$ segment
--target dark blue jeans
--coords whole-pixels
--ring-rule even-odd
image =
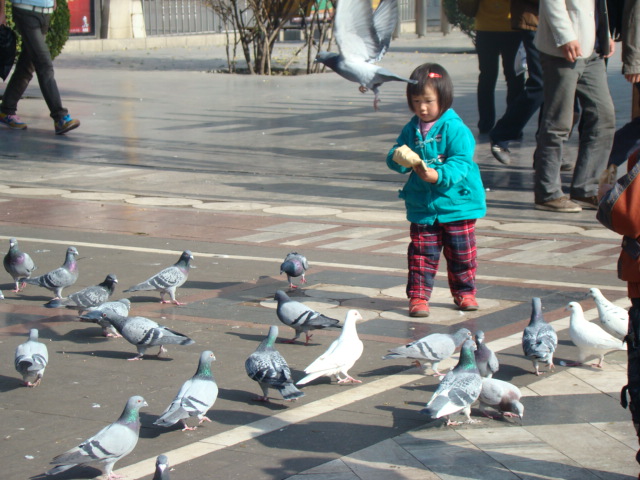
[[[45,38],[49,25],[51,15],[32,12],[13,7],[12,12],[15,25],[22,38],[22,49],[13,73],[4,92],[1,108],[2,113],[15,115],[17,111],[17,105],[29,85],[35,71],[41,91],[49,109],[51,117],[56,121],[62,119],[68,112],[62,105],[60,94],[55,80],[52,59]]]
[[[496,119],[495,100],[495,89],[499,72],[499,62],[502,57],[503,72],[507,85],[507,106],[524,90],[524,74],[516,75],[514,63],[518,48],[521,41],[519,32],[515,31],[504,32],[478,31],[476,37],[476,49],[479,65],[479,75],[477,91],[478,111],[479,117],[478,126],[480,133],[487,133],[493,128]]]
[[[507,142],[519,138],[528,122],[542,104],[544,98],[543,89],[542,70],[539,53],[534,44],[535,31],[520,31],[520,37],[526,52],[528,74],[523,90],[508,106],[503,116],[496,124],[490,133],[490,137],[493,143]]]

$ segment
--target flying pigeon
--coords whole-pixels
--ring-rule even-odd
[[[189,250],[185,250],[182,254],[178,262],[171,266],[164,269],[155,275],[143,282],[131,287],[123,292],[149,291],[156,290],[160,292],[161,298],[161,303],[170,303],[164,300],[167,293],[170,297],[170,302],[176,305],[183,305],[183,303],[178,302],[175,297],[176,289],[184,284],[188,277],[190,269],[190,261],[194,258]]]
[[[613,336],[622,340],[627,335],[629,314],[627,310],[614,304],[604,297],[604,296],[598,288],[591,288],[589,294],[595,301],[599,315],[599,319],[602,325],[603,329]]]
[[[485,335],[483,331],[479,330],[476,333],[476,345],[477,347],[474,353],[476,364],[481,376],[483,377],[490,378],[499,370],[499,362],[495,353],[484,343]]]
[[[361,381],[355,379],[348,374],[348,370],[352,367],[362,354],[363,350],[363,344],[358,336],[356,328],[356,322],[363,319],[361,315],[357,310],[349,310],[346,315],[343,328],[341,334],[330,346],[325,353],[320,356],[305,369],[306,376],[295,384],[302,385],[322,376],[335,376],[339,384],[346,383],[361,383]],[[344,375],[344,379],[339,375]]]
[[[24,385],[28,387],[35,387],[39,385],[42,380],[48,361],[48,351],[46,345],[38,341],[38,330],[34,328],[29,331],[29,340],[17,347],[15,353],[15,368],[22,376]]]
[[[180,421],[184,425],[183,431],[190,430],[194,430],[198,427],[189,427],[184,419],[191,417],[197,417],[200,423],[212,421],[205,415],[216,401],[218,394],[218,387],[211,371],[211,362],[216,359],[212,351],[205,351],[201,353],[197,369],[195,375],[184,383],[176,396],[169,406],[153,424],[165,427],[171,426]]]
[[[75,257],[79,255],[76,247],[69,247],[66,252],[65,260],[62,266],[38,277],[32,278],[25,278],[26,283],[43,287],[51,291],[55,294],[55,299],[62,298],[62,290],[74,284],[77,280],[79,272]]]
[[[130,453],[135,447],[138,441],[140,426],[139,409],[148,405],[142,396],[131,396],[118,420],[102,429],[95,435],[74,448],[54,458],[50,463],[57,466],[46,472],[45,475],[54,475],[69,470],[75,466],[90,465],[95,466],[103,471],[107,479],[122,478],[112,472],[116,462]]]
[[[36,270],[37,268],[30,256],[25,252],[20,251],[18,247],[18,242],[15,238],[11,238],[9,243],[10,247],[3,260],[4,268],[14,280],[15,284],[14,292],[20,292],[26,285],[25,279],[31,277],[32,272]]]
[[[301,282],[302,284],[306,283],[305,273],[309,266],[306,257],[296,252],[290,252],[285,258],[280,267],[280,273],[286,273],[288,282],[291,289],[297,288],[297,286],[293,284],[292,279],[293,278],[301,277]]]
[[[389,350],[390,353],[381,358],[386,359],[406,358],[414,360],[413,364],[418,367],[421,367],[421,362],[430,363],[434,372],[434,376],[445,376],[438,369],[439,363],[452,355],[458,347],[462,345],[464,341],[471,338],[471,332],[465,328],[461,328],[453,334],[439,333],[430,334],[420,339],[406,345]]]
[[[558,339],[554,328],[545,322],[542,315],[541,300],[537,297],[532,298],[532,311],[529,324],[523,331],[522,344],[524,355],[532,360],[536,375],[540,375],[539,362],[548,364],[550,371],[554,370],[553,356],[558,344]]]
[[[113,312],[108,313],[102,312],[102,319],[110,321],[116,329],[126,340],[137,348],[138,354],[128,360],[141,360],[149,347],[156,346],[160,347],[158,354],[158,358],[167,350],[163,347],[168,344],[189,345],[195,343],[192,339],[182,334],[160,325],[154,321],[142,316],[127,317]]]
[[[152,480],[170,480],[168,459],[166,455],[159,455],[156,460],[155,472]]]
[[[283,290],[277,290],[274,297],[278,304],[276,310],[277,315],[280,321],[286,325],[291,327],[296,331],[295,336],[291,339],[284,342],[287,343],[294,343],[303,331],[306,336],[306,340],[305,345],[307,345],[312,336],[309,332],[310,330],[321,329],[328,327],[338,327],[339,320],[324,315],[311,309],[302,303],[291,299]]]
[[[524,411],[524,407],[520,401],[521,396],[521,392],[517,387],[510,383],[501,380],[490,378],[483,378],[481,392],[479,397],[480,409],[484,415],[490,418],[497,418],[485,411],[485,407],[489,406],[498,410],[503,417],[516,417],[523,418]]]
[[[113,293],[118,280],[114,274],[109,274],[101,284],[87,287],[71,294],[66,298],[60,298],[51,300],[43,306],[49,308],[60,308],[64,307],[77,310],[81,313],[90,308],[98,306],[106,302]]]
[[[384,83],[390,81],[417,82],[400,76],[374,64],[382,59],[388,48],[398,21],[398,6],[396,0],[382,0],[374,13],[370,0],[341,0],[338,4],[334,20],[334,34],[340,53],[330,52],[319,52],[315,60],[327,66],[347,80],[358,83],[360,92],[364,93],[370,88],[374,93],[374,109],[378,111],[379,97],[379,87]]]
[[[591,365],[602,369],[605,354],[611,351],[623,350],[627,350],[627,345],[619,339],[612,336],[595,323],[590,322],[585,319],[581,305],[576,302],[570,302],[565,309],[570,310],[570,322],[569,333],[572,341],[578,348],[580,361],[568,364],[566,366],[578,366],[583,364],[586,360],[594,357],[599,358],[598,363]]]
[[[86,312],[80,316],[80,321],[95,323],[101,326],[103,330],[103,336],[108,337],[121,337],[109,319],[111,314],[115,314],[124,317],[128,317],[131,303],[128,299],[121,299],[117,301],[105,302],[98,306],[88,308]],[[104,313],[107,318],[102,318]]]
[[[447,417],[447,425],[457,425],[461,423],[451,421],[448,416],[461,411],[466,417],[466,423],[478,423],[470,418],[471,406],[479,397],[482,387],[482,379],[475,363],[474,351],[475,347],[474,341],[468,338],[462,345],[458,364],[444,376],[430,400],[420,412],[429,416],[433,419]]]
[[[248,376],[259,384],[264,394],[255,398],[255,400],[269,402],[268,392],[269,388],[277,389],[285,400],[294,400],[305,395],[303,392],[296,388],[293,382],[290,369],[282,355],[273,347],[278,335],[278,326],[271,326],[267,338],[262,341],[255,351],[249,356],[245,362],[245,368]]]

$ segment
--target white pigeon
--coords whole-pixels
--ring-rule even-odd
[[[567,305],[566,309],[570,311],[570,325],[569,332],[572,342],[578,347],[579,353],[579,361],[575,363],[567,364],[569,366],[579,366],[589,359],[594,358],[599,358],[599,363],[592,365],[602,369],[605,354],[612,351],[627,350],[627,345],[620,340],[609,334],[596,324],[588,321],[584,318],[584,314],[581,305],[576,302],[571,302]]]
[[[604,296],[598,288],[591,288],[589,294],[595,301],[599,316],[603,329],[615,337],[623,340],[627,333],[628,329],[628,321],[629,315],[627,310],[612,303]]]
[[[30,330],[29,336],[29,340],[17,347],[15,353],[15,368],[22,376],[24,385],[30,387],[35,387],[39,385],[42,380],[48,361],[48,351],[46,345],[38,341],[38,330],[34,328]]]
[[[45,475],[56,475],[77,466],[89,465],[97,467],[103,471],[107,479],[123,478],[112,471],[116,462],[133,451],[139,439],[140,422],[139,409],[148,405],[142,396],[134,396],[129,398],[124,410],[117,421],[105,427],[96,434],[79,445],[64,453],[55,457],[51,462],[55,467],[46,472]]]
[[[518,417],[522,420],[524,413],[524,407],[520,401],[522,394],[518,387],[510,383],[498,379],[488,378],[483,378],[482,385],[482,389],[478,399],[480,403],[480,409],[483,414],[490,418],[497,418],[486,412],[485,407],[489,406],[496,409],[505,417]]]
[[[357,310],[352,309],[347,312],[343,328],[341,334],[330,346],[327,351],[320,356],[305,369],[306,376],[297,382],[297,385],[303,385],[313,380],[322,376],[335,376],[340,384],[345,383],[361,383],[361,381],[355,379],[348,374],[348,370],[353,366],[363,353],[363,344],[358,336],[356,328],[356,322],[363,319],[361,315]],[[343,374],[344,378],[339,375]]]
[[[430,363],[435,376],[445,376],[438,369],[439,363],[453,355],[456,349],[463,344],[464,341],[471,338],[471,332],[466,328],[461,328],[452,334],[444,333],[436,333],[430,334],[406,345],[390,349],[388,354],[382,357],[384,359],[409,358],[414,360],[413,364],[421,368],[421,362]]]
[[[458,364],[444,376],[430,400],[420,412],[429,416],[433,419],[447,417],[447,425],[459,425],[459,422],[450,421],[449,415],[461,412],[466,416],[466,423],[479,423],[478,419],[473,421],[470,416],[471,406],[479,397],[482,387],[482,379],[477,368],[474,355],[475,347],[473,340],[468,339],[462,345]]]

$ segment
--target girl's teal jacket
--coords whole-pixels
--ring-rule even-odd
[[[414,116],[403,129],[394,146],[389,152],[386,160],[389,168],[400,173],[411,173],[399,196],[405,200],[407,219],[412,223],[432,225],[437,222],[442,223],[482,218],[486,214],[485,191],[478,166],[473,160],[475,143],[472,133],[453,109],[448,109],[436,122],[428,132],[426,138],[422,138],[418,117]],[[396,148],[402,145],[407,145],[423,159],[429,167],[437,171],[439,180],[434,184],[423,181],[412,169],[400,165],[392,160]]]

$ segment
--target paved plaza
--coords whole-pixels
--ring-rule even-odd
[[[404,178],[386,168],[385,155],[409,117],[402,83],[387,83],[381,87],[381,111],[373,111],[373,97],[332,73],[263,77],[220,73],[225,64],[224,47],[202,46],[87,51],[74,42],[54,63],[65,105],[83,124],[66,136],[56,136],[35,79],[18,107],[27,131],[0,130],[0,246],[15,236],[36,261],[39,275],[61,265],[67,246],[78,248],[80,279],[64,295],[100,282],[111,272],[120,280],[113,299],[130,298],[133,314],[147,317],[195,339],[193,346],[169,346],[167,356],[127,362],[136,349],[122,338],[103,338],[99,326],[78,321],[72,310],[44,309],[50,292],[34,285],[14,294],[8,274],[0,284],[6,298],[0,301],[0,410],[3,416],[2,480],[42,479],[50,460],[117,419],[130,395],[143,395],[149,406],[142,410],[140,439],[134,451],[116,464],[115,471],[129,479],[151,480],[156,456],[168,455],[172,480],[231,479],[361,480],[442,479],[513,480],[518,479],[630,480],[638,477],[637,442],[628,411],[620,407],[619,391],[626,382],[626,352],[608,354],[603,368],[561,366],[577,359],[577,350],[569,338],[567,302],[580,301],[588,320],[598,321],[594,302],[585,294],[595,286],[620,307],[629,307],[625,285],[615,277],[620,238],[597,223],[593,209],[562,215],[533,209],[532,173],[535,121],[529,123],[521,143],[513,143],[513,165],[503,166],[490,155],[488,139],[478,135],[476,155],[487,193],[488,216],[478,222],[478,312],[455,310],[441,265],[429,319],[409,319],[405,292],[408,227],[398,192]],[[381,359],[387,350],[434,332],[451,332],[462,327],[484,331],[502,366],[494,377],[514,383],[523,391],[524,420],[484,418],[475,406],[471,415],[481,423],[450,427],[419,414],[437,386],[438,379],[404,361]],[[291,404],[274,395],[268,404],[251,400],[261,390],[245,373],[244,362],[275,323],[281,328],[277,346],[297,379],[340,333],[335,328],[317,331],[309,343],[284,344],[294,331],[277,321],[273,293],[289,286],[278,268],[289,251],[300,251],[309,259],[308,282],[289,294],[326,315],[343,320],[348,309],[359,309],[364,319],[357,327],[365,352],[349,373],[363,384],[339,385],[324,378],[303,386],[304,397]],[[457,32],[416,38],[407,34],[394,41],[381,64],[404,77],[424,61],[442,63],[455,80],[454,108],[475,133],[477,62],[470,39]],[[196,368],[199,353],[211,349],[217,357],[212,369],[220,390],[207,422],[193,432],[153,424]],[[559,338],[555,371],[536,377],[521,348],[522,331],[529,321],[532,297],[541,297],[545,319],[556,328]],[[122,292],[177,260],[183,249],[192,250],[194,269],[177,295],[183,306],[160,304],[157,292]],[[50,360],[41,386],[24,388],[13,366],[13,352],[34,326],[48,347]],[[631,89],[621,75],[617,53],[608,66],[619,128],[630,118]],[[97,469],[83,466],[49,479],[88,479],[100,475]],[[298,44],[280,43],[277,56],[290,56]],[[505,85],[498,83],[498,111],[504,111]],[[576,155],[576,139],[571,139],[567,156]],[[445,369],[455,366],[457,356],[440,365]]]

